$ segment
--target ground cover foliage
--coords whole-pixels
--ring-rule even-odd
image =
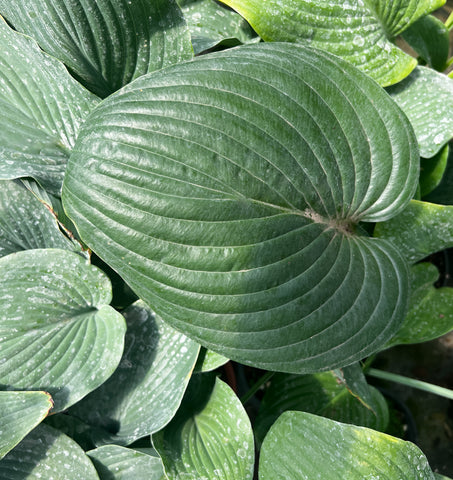
[[[451,287],[435,288],[439,270],[425,258],[453,245],[450,141],[453,136],[453,81],[450,77],[449,36],[453,18],[443,23],[432,14],[446,2],[439,0],[359,0],[319,2],[308,0],[96,0],[0,0],[0,465],[0,478],[245,480],[369,478],[425,480],[439,478],[418,446],[390,434],[391,413],[383,393],[368,383],[371,375],[386,379],[387,373],[370,367],[376,354],[393,346],[427,341],[453,330],[453,297]],[[452,391],[435,390],[453,399]]]

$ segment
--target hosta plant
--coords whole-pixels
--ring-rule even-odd
[[[389,407],[382,393],[368,382],[366,374],[393,379],[391,373],[369,368],[375,355],[397,344],[424,342],[453,330],[453,298],[450,288],[436,289],[437,268],[423,259],[453,245],[452,194],[448,189],[449,142],[453,135],[453,81],[448,75],[450,17],[445,24],[431,14],[445,3],[441,0],[318,2],[307,0],[178,0],[0,0],[0,478],[263,480],[288,479],[435,479],[436,475],[418,446],[389,434]]]

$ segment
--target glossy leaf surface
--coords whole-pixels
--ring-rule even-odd
[[[453,330],[453,288],[447,287],[435,288],[434,283],[438,280],[439,273],[434,265],[427,263],[423,263],[412,266],[411,271],[412,282],[411,283],[411,295],[408,313],[400,329],[390,341],[388,346],[400,344],[410,344],[428,341],[439,337]]]
[[[335,421],[303,412],[285,412],[272,427],[265,439],[261,451],[259,473],[259,480],[285,480],[289,479],[308,480],[319,478],[326,480],[336,480],[340,478],[351,480],[362,480],[366,478],[378,478],[382,480],[393,480],[401,478],[415,480],[435,480],[425,455],[413,444],[366,428],[343,424]]]
[[[85,259],[74,253],[56,249],[25,250],[0,258],[0,362],[0,381],[4,389],[45,390],[51,394],[55,404],[55,411],[63,410],[96,388],[112,374],[121,359],[125,329],[124,318],[108,305],[111,299],[111,287],[108,278],[98,269],[89,265]]]
[[[198,54],[204,51],[219,45],[231,47],[243,43],[247,43],[258,38],[250,26],[240,15],[213,0],[177,0],[179,4],[190,29],[194,53]]]
[[[328,54],[298,45],[274,43],[243,47],[201,57],[142,78],[111,97],[94,111],[78,140],[65,181],[63,201],[83,240],[168,322],[207,347],[231,359],[268,369],[302,373],[343,366],[374,352],[397,328],[404,315],[407,292],[406,267],[399,254],[386,242],[354,234],[355,222],[385,220],[401,211],[413,195],[418,181],[418,152],[410,124],[388,95],[374,82],[347,63]]]
[[[95,105],[99,99],[87,91],[71,77],[63,65],[55,59],[43,53],[32,39],[15,32],[0,17],[0,179],[12,179],[22,177],[33,177],[52,193],[59,194],[69,153],[72,148],[80,126],[88,113]]]
[[[124,353],[118,368],[109,380],[71,409],[72,414],[76,415],[85,422],[105,430],[104,434],[101,430],[93,436],[97,444],[113,443],[127,445],[140,438],[151,434],[161,429],[172,419],[180,404],[196,361],[199,349],[199,345],[166,324],[141,302],[138,302],[124,312],[127,324]]]
[[[389,2],[384,0],[373,0],[369,1],[353,0],[346,2],[339,0],[320,2],[316,0],[288,0],[284,2],[277,0],[269,0],[263,3],[259,0],[221,0],[241,14],[265,41],[285,41],[306,43],[339,56],[345,59],[385,86],[399,82],[409,74],[417,64],[415,60],[394,45],[391,40],[422,16],[444,4],[445,0],[401,0]]]
[[[163,480],[165,477],[162,463],[160,458],[145,454],[138,451],[114,445],[106,445],[90,451],[86,453],[92,460],[97,470],[100,480]]]
[[[41,479],[64,480],[100,480],[93,465],[80,447],[71,439],[57,430],[46,425],[41,424],[29,434],[12,450],[0,461],[0,479],[5,480],[37,480]]]
[[[174,418],[166,428],[152,437],[153,443],[163,461],[165,472],[169,480],[188,478],[226,480],[252,480],[254,464],[254,448],[253,435],[249,419],[241,403],[232,390],[223,382],[207,374],[194,376],[180,409]]]
[[[22,250],[45,248],[56,248],[74,251],[80,250],[80,246],[68,239],[59,228],[56,218],[51,211],[23,186],[12,181],[6,180],[0,180],[0,257]]]
[[[13,448],[34,428],[44,419],[53,405],[52,399],[48,393],[39,391],[29,392],[8,392],[0,391],[0,460]]]
[[[8,0],[0,0],[0,13],[18,30],[35,38],[43,50],[62,61],[86,87],[101,97],[105,97],[139,76],[192,57],[192,51],[189,32],[179,8],[174,0],[98,0],[94,2],[90,0],[29,0],[25,2],[12,2]]]
[[[388,89],[389,93],[407,115],[415,131],[419,144],[421,157],[432,158],[453,136],[453,110],[452,106],[453,90],[453,79],[426,67],[417,67],[411,75],[402,82]]]
[[[403,212],[392,219],[385,222],[378,223],[373,233],[377,237],[386,239],[394,245],[404,255],[408,262],[415,263],[431,254],[453,246],[453,206],[446,206],[412,200]]]
[[[334,372],[330,371],[311,375],[276,374],[272,377],[269,388],[267,389],[254,425],[254,429],[258,442],[262,442],[268,430],[281,414],[286,411],[303,411],[331,418],[338,421],[364,426],[383,431],[388,423],[388,409],[385,400],[380,392],[367,384],[362,372],[354,372],[354,377],[353,388],[348,384],[343,375],[339,378]],[[359,383],[359,393],[354,387]]]

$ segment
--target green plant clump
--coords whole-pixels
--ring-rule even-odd
[[[420,260],[453,245],[453,194],[448,183],[452,162],[448,145],[453,136],[453,81],[449,72],[450,17],[445,24],[433,15],[445,0],[329,0],[222,0],[0,0],[0,479],[300,480],[375,479],[431,480],[438,477],[417,445],[389,434],[389,406],[381,391],[368,383],[367,376],[391,379],[452,398],[453,392],[370,368],[374,355],[395,345],[429,341],[453,330],[453,295],[450,287],[434,288],[439,273],[434,265]],[[413,55],[399,48],[405,41]]]

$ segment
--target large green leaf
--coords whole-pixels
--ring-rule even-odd
[[[432,158],[453,136],[453,110],[452,106],[453,90],[453,80],[447,76],[425,67],[417,67],[407,79],[388,89],[389,93],[407,115],[415,131],[419,143],[421,157]]]
[[[106,445],[90,451],[86,453],[92,460],[99,474],[100,480],[163,480],[165,476],[162,463],[160,458],[142,453],[135,450],[129,449],[115,445]]]
[[[453,205],[453,148],[450,147],[451,143],[448,146],[449,153],[445,170],[442,176],[441,180],[439,184],[434,190],[424,197],[424,201],[445,205]],[[421,169],[424,165],[424,161],[421,161]]]
[[[447,144],[444,148],[437,153],[433,158],[427,159],[421,158],[420,165],[420,191],[421,197],[425,197],[435,190],[441,183],[447,169],[449,153],[449,145]]]
[[[22,250],[45,248],[55,248],[80,251],[80,246],[68,239],[61,231],[53,213],[30,192],[23,186],[13,181],[0,181],[0,257]]]
[[[174,0],[98,0],[94,2],[90,0],[30,0],[26,2],[6,0],[0,0],[0,13],[18,30],[35,38],[43,50],[61,60],[85,86],[103,98],[118,89],[140,75],[192,57],[193,53],[190,41],[190,35],[182,14]]]
[[[253,31],[249,24],[239,15],[235,12],[225,7],[214,0],[176,0],[179,4],[190,29],[194,51],[197,54],[221,44],[223,46],[233,46],[259,39]]]
[[[425,455],[413,444],[366,428],[343,424],[335,421],[303,412],[285,412],[275,423],[264,440],[260,457],[259,480],[286,480],[290,479],[311,480],[318,478],[325,480],[336,480],[340,479],[357,480],[371,479],[390,480],[400,479],[415,480],[435,480]]]
[[[90,460],[80,447],[71,439],[57,430],[46,425],[41,424],[28,435],[0,461],[0,479],[7,480],[100,480]]]
[[[274,375],[262,401],[259,412],[254,425],[254,429],[257,440],[261,443],[270,427],[282,413],[289,410],[304,411],[334,419],[346,423],[350,423],[384,431],[388,422],[388,410],[385,400],[380,392],[366,383],[366,379],[358,366],[360,371],[353,371],[354,386],[359,385],[359,393],[346,381],[343,374],[339,377],[332,371],[309,375],[278,374]]]
[[[88,113],[98,101],[96,97],[88,92],[72,78],[61,63],[41,51],[35,41],[10,29],[4,20],[0,17],[0,179],[12,179],[22,177],[33,177],[53,193],[59,194],[68,156],[77,135],[80,125]],[[8,2],[12,7],[17,8],[17,2]]]
[[[427,263],[423,263],[412,266],[411,271],[412,282],[411,283],[411,295],[408,313],[400,329],[390,341],[388,346],[400,344],[408,344],[424,342],[437,338],[453,330],[453,288],[447,287],[435,288],[434,284],[438,278],[439,273],[434,265]]]
[[[347,2],[340,0],[332,0],[328,2],[320,2],[316,0],[268,0],[264,3],[260,0],[221,0],[242,15],[265,41],[284,41],[308,43],[314,47],[326,50],[345,59],[369,75],[385,87],[398,82],[407,76],[417,64],[415,60],[394,45],[391,40],[422,16],[443,5],[446,0],[401,0],[389,2],[385,0],[351,0]]]
[[[34,428],[44,419],[53,405],[52,399],[48,393],[39,391],[29,392],[6,392],[0,391],[0,460],[13,448]]]
[[[109,380],[71,409],[72,413],[85,421],[105,430],[92,435],[97,443],[114,443],[126,445],[140,438],[151,434],[161,429],[172,419],[180,404],[196,361],[199,349],[199,345],[167,325],[141,302],[137,302],[124,312],[127,324],[124,353],[118,368]]]
[[[374,236],[385,239],[392,243],[404,255],[408,262],[415,263],[431,254],[453,246],[453,206],[444,206],[416,200],[412,200],[405,210],[392,219],[377,224],[374,231]]]
[[[301,45],[272,43],[240,47],[209,55],[142,77],[105,101],[94,111],[80,136],[65,179],[63,203],[84,241],[130,285],[163,319],[209,348],[229,358],[268,369],[299,373],[347,365],[373,352],[395,332],[404,315],[407,295],[406,264],[388,243],[356,233],[356,222],[388,219],[403,209],[414,193],[418,179],[418,150],[410,124],[396,105],[376,83],[341,59]]]
[[[254,467],[254,450],[253,435],[249,419],[241,403],[232,390],[220,380],[208,374],[194,376],[180,409],[174,418],[166,428],[152,437],[153,443],[162,459],[167,477],[171,480],[190,479],[242,480],[252,480]]]
[[[44,390],[51,393],[57,411],[67,408],[104,382],[114,371],[121,358],[125,328],[124,318],[108,305],[111,299],[111,288],[109,280],[101,271],[87,263],[86,259],[72,252],[54,249],[20,251],[0,258],[0,383],[3,389],[32,390]]]

